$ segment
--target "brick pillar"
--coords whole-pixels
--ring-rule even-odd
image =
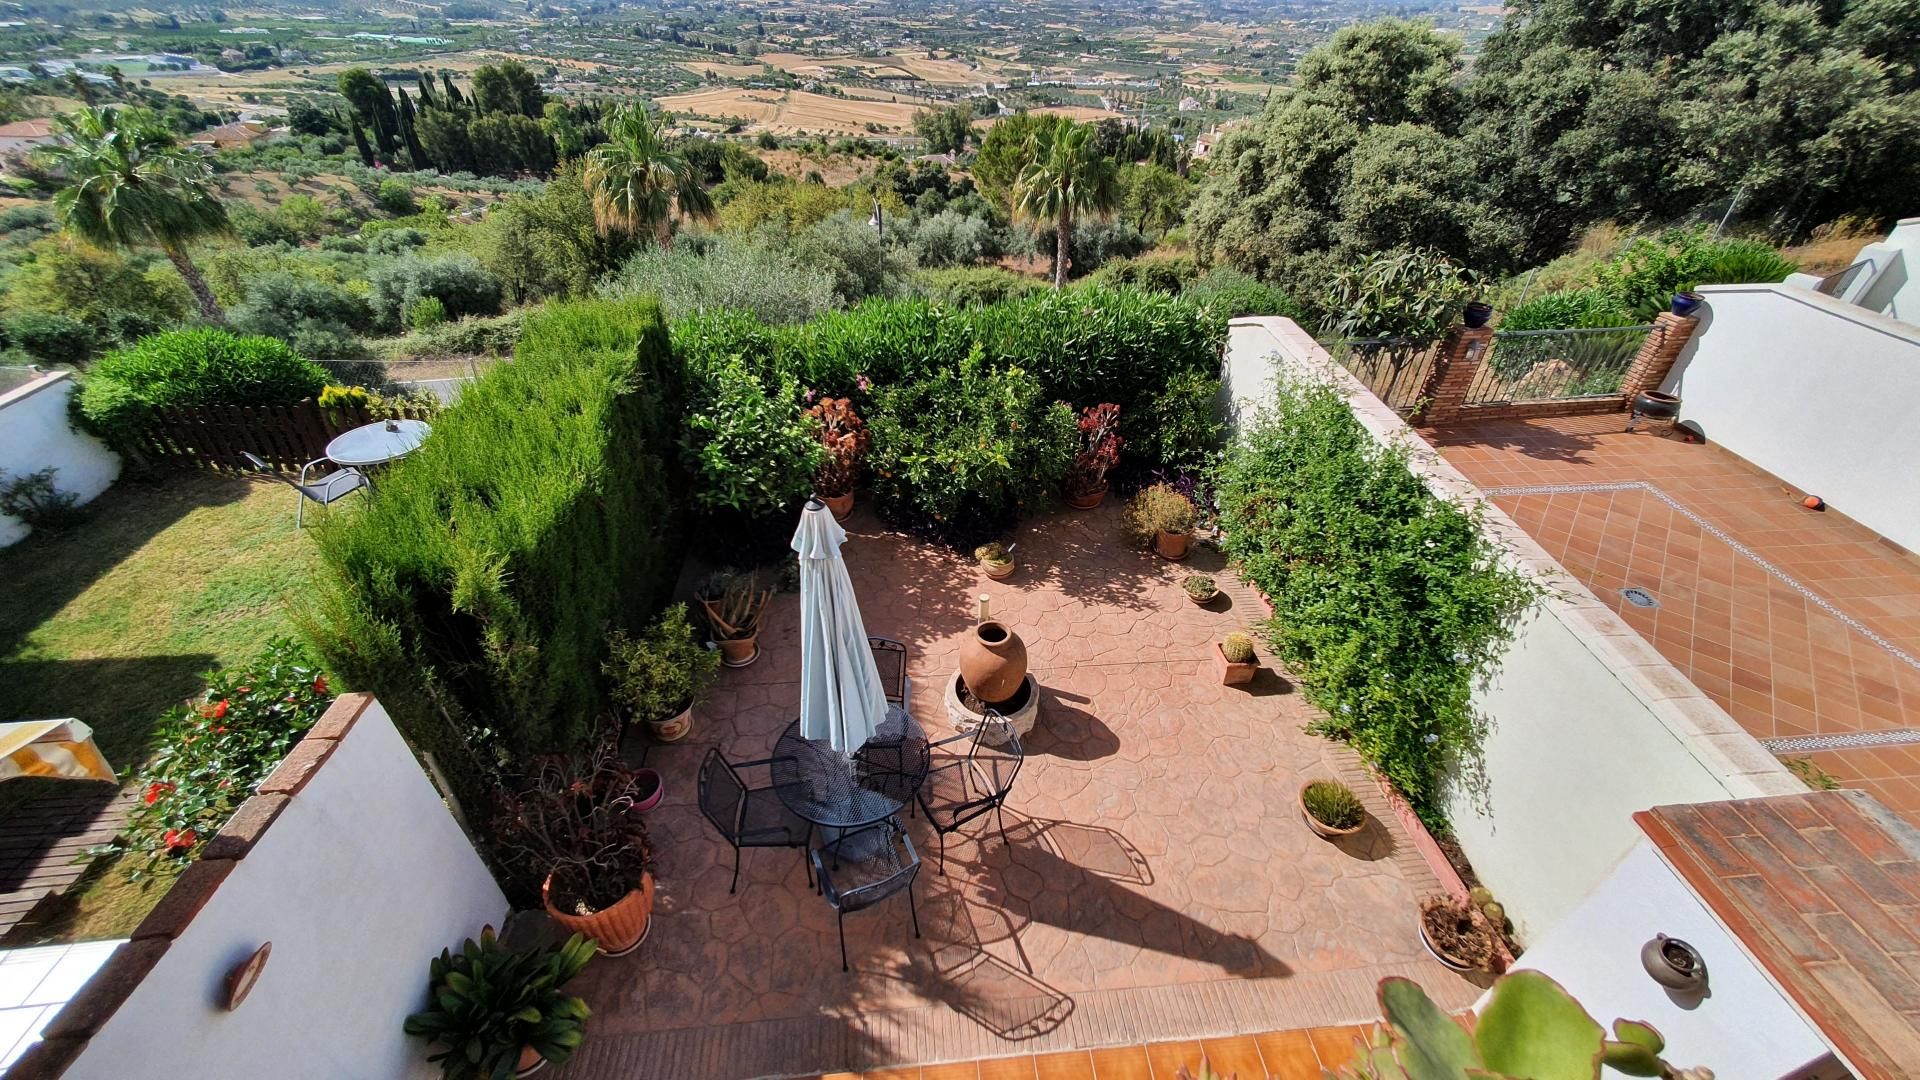
[[[1692,316],[1679,316],[1666,312],[1659,315],[1623,377],[1622,384],[1623,407],[1630,408],[1634,397],[1641,391],[1658,389],[1670,372],[1678,356],[1695,332],[1699,320]]]
[[[1457,322],[1449,328],[1437,349],[1433,365],[1419,395],[1424,404],[1414,418],[1418,422],[1431,425],[1442,425],[1457,419],[1464,404],[1469,389],[1490,345],[1494,331],[1489,327],[1471,328]]]

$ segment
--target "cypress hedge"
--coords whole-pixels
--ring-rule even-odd
[[[303,626],[330,669],[354,687],[376,693],[414,744],[437,753],[462,797],[477,796],[491,761],[577,745],[607,703],[599,671],[607,628],[643,626],[668,598],[682,558],[679,513],[686,491],[676,452],[685,390],[659,307],[652,299],[586,300],[553,306],[529,318],[512,363],[497,365],[465,390],[420,450],[382,474],[363,505],[331,516],[316,532],[327,573]]]

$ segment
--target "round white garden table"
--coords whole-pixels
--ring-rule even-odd
[[[419,447],[431,432],[430,424],[417,420],[385,420],[355,428],[341,434],[328,443],[325,453],[328,459],[339,465],[353,467],[385,464],[405,456]]]

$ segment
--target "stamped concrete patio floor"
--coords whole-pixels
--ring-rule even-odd
[[[1440,887],[1348,750],[1302,731],[1313,710],[1267,665],[1251,688],[1223,688],[1208,653],[1219,636],[1265,615],[1256,598],[1236,581],[1206,610],[1191,604],[1178,584],[1194,568],[1216,569],[1199,550],[1189,565],[1169,564],[1118,543],[1115,507],[1035,520],[1017,536],[1019,569],[1008,582],[991,582],[955,555],[885,530],[859,512],[845,550],[869,632],[910,644],[914,711],[935,738],[949,733],[941,694],[981,595],[1025,640],[1044,704],[1007,811],[1008,840],[983,818],[948,839],[945,877],[934,869],[935,838],[922,817],[907,822],[926,861],[915,888],[924,938],[915,940],[904,897],[846,918],[852,974],[841,973],[832,910],[809,889],[793,850],[747,850],[737,894],[728,895],[732,854],[693,803],[697,762],[710,745],[736,760],[764,758],[797,709],[797,596],[777,595],[761,635],[761,660],[724,676],[683,743],[654,749],[648,762],[666,777],[667,799],[649,814],[659,853],[655,923],[635,955],[596,960],[575,984],[594,1009],[587,1040],[565,1077],[710,1078],[807,1075],[1373,1021],[1375,983],[1387,974],[1415,977],[1447,1008],[1465,1007],[1479,991],[1426,956],[1415,929],[1415,902]],[[1339,845],[1315,838],[1302,824],[1294,797],[1308,777],[1344,777],[1374,811],[1363,834]]]

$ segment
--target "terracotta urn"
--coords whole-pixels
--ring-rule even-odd
[[[717,641],[722,657],[723,665],[730,668],[739,668],[752,665],[758,657],[757,634],[741,638],[725,638]]]
[[[959,651],[959,668],[964,683],[974,696],[987,703],[1002,702],[1014,695],[1021,685],[1027,671],[1027,655],[1023,640],[1002,622],[990,620],[979,623],[972,633],[963,637]]]
[[[641,885],[607,908],[585,915],[564,911],[554,905],[551,895],[551,875],[542,883],[542,903],[549,916],[567,932],[582,934],[594,940],[599,953],[609,956],[623,956],[637,949],[649,933],[655,885],[652,873],[642,874]]]
[[[850,491],[842,495],[823,497],[823,501],[836,519],[841,521],[845,520],[852,510],[854,505],[854,493]]]

